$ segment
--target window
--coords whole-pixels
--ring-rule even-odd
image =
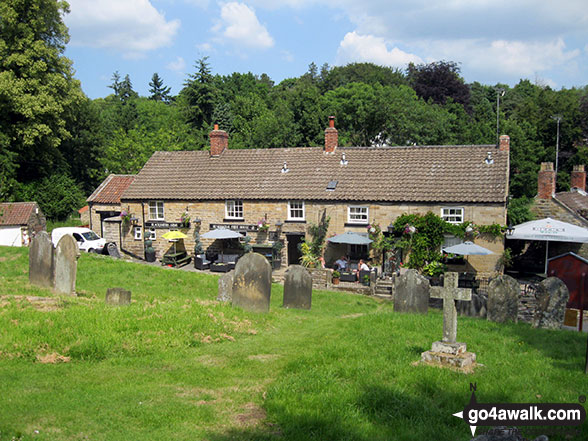
[[[149,235],[148,239],[154,241],[152,240],[156,240],[156,229],[154,228],[150,228],[149,231]]]
[[[305,220],[305,206],[304,201],[288,201],[288,220]]]
[[[227,200],[226,203],[226,218],[231,219],[243,219],[243,202],[239,200]]]
[[[164,205],[163,201],[150,201],[149,204],[149,215],[151,220],[164,220]]]
[[[458,224],[463,222],[463,218],[464,210],[463,208],[450,207],[446,207],[441,209],[441,215],[442,219],[450,223]]]
[[[142,229],[140,226],[136,226],[134,229],[134,239],[137,240],[141,240],[142,238]]]
[[[348,222],[358,224],[368,224],[368,215],[369,211],[367,206],[348,206]]]

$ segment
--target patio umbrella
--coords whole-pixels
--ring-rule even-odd
[[[201,238],[212,239],[217,239],[221,240],[239,238],[243,237],[241,234],[235,231],[227,229],[213,229],[201,235]],[[221,249],[221,255],[225,254],[224,253],[224,243]]]
[[[530,221],[513,227],[513,233],[505,235],[507,239],[532,240],[546,241],[545,275],[547,273],[549,241],[554,241],[567,242],[588,243],[588,229],[550,218],[546,218],[540,220]]]
[[[467,256],[470,255],[485,255],[494,254],[493,252],[470,241],[467,241],[460,244],[454,245],[443,249],[444,252],[452,254],[463,255]]]
[[[176,244],[177,240],[184,239],[188,237],[188,236],[180,231],[174,230],[163,234],[162,237],[163,238],[174,243],[174,255],[177,251],[176,250]]]
[[[367,245],[373,242],[372,240],[365,236],[352,232],[345,232],[345,233],[337,235],[328,239],[329,242],[334,243],[356,245]]]

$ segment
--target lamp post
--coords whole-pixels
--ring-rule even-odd
[[[497,115],[497,119],[496,140],[496,144],[498,148],[499,146],[500,139],[499,126],[499,117],[500,97],[501,97],[505,95],[505,90],[506,89],[497,87],[498,88],[495,88],[497,95],[497,112],[496,110]]]
[[[559,147],[559,143],[560,123],[563,117],[560,115],[554,115],[550,117],[555,120],[557,123],[557,127],[556,148],[555,168],[555,172],[556,178],[557,180],[558,165]]]

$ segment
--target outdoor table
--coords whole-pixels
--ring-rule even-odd
[[[178,266],[182,264],[188,263],[190,261],[190,257],[188,256],[186,251],[181,251],[174,253],[168,253],[164,254],[161,260],[161,264],[164,265]]]

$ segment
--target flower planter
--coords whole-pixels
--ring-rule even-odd
[[[334,285],[338,285],[340,281],[340,278],[333,278],[332,280],[332,284]]]

